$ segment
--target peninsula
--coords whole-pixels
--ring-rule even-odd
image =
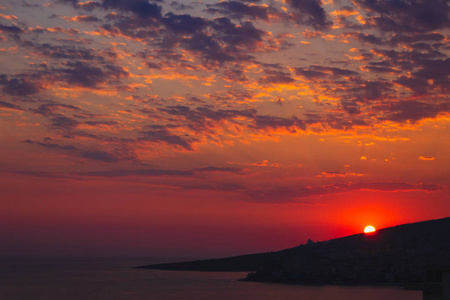
[[[138,267],[144,269],[178,270],[195,271],[249,271],[248,277],[243,280],[253,281],[284,282],[306,284],[355,284],[404,285],[421,289],[420,285],[427,280],[427,274],[436,270],[450,269],[450,218],[446,218],[402,225],[381,229],[369,234],[363,233],[321,242],[308,241],[306,244],[280,251],[245,255],[226,258],[150,265]]]

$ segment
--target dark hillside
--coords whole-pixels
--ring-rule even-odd
[[[427,270],[438,268],[450,267],[450,218],[441,219],[402,225],[383,229],[370,234],[359,234],[317,243],[310,243],[281,251],[246,255],[219,259],[152,265],[139,267],[144,268],[170,270],[222,271],[255,271],[249,274],[247,280],[262,281],[294,282],[316,284],[400,284],[418,282],[423,282]]]

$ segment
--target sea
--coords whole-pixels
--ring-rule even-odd
[[[310,286],[238,281],[247,275],[243,272],[203,272],[181,271],[167,271],[132,268],[156,262],[143,259],[61,259],[0,259],[0,300],[189,300],[295,300],[422,300],[422,293],[418,291],[406,291],[399,287],[376,287]]]

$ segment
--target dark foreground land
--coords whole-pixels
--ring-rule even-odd
[[[309,284],[370,284],[415,286],[426,281],[426,273],[435,270],[450,269],[450,218],[441,219],[402,225],[383,229],[370,234],[359,234],[317,243],[310,242],[304,245],[276,252],[254,254],[218,259],[159,264],[137,267],[145,269],[204,271],[251,271],[245,280],[254,281],[283,282]]]

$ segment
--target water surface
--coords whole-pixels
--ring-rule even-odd
[[[227,273],[205,272],[187,272],[134,269],[130,267],[152,263],[148,261],[125,261],[121,260],[101,261],[51,261],[47,260],[33,261],[22,261],[0,261],[0,299],[17,300],[145,300],[188,300],[232,300],[240,299],[259,300],[300,300],[380,300],[422,300],[421,292],[415,291],[405,291],[401,288],[381,287],[353,287],[325,286],[321,287],[249,282],[236,281],[237,279],[245,277],[246,273],[238,272]]]

